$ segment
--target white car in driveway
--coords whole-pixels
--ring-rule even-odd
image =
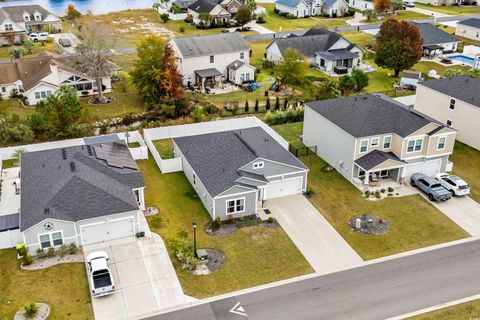
[[[114,281],[108,263],[109,259],[107,253],[103,251],[97,251],[93,252],[87,256],[87,263],[88,277],[91,290],[94,297],[98,297],[108,295],[113,293],[115,289]]]
[[[467,182],[466,182],[459,177],[457,176],[446,173],[440,173],[436,175],[436,179],[440,182],[440,184],[452,193],[453,195],[458,196],[464,196],[469,194],[470,192],[470,188]]]
[[[31,41],[35,42],[42,41],[47,41],[48,39],[49,33],[47,32],[41,32],[37,33],[31,33],[29,36]]]

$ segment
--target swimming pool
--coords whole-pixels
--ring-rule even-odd
[[[448,59],[458,61],[463,63],[466,64],[473,66],[474,62],[474,59],[463,55],[457,55],[453,56],[449,56]]]

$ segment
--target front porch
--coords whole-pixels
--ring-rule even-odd
[[[322,71],[332,76],[340,76],[345,75],[351,73],[352,69],[360,66],[360,59],[357,53],[353,52],[346,49],[337,49],[328,51],[318,52],[317,55],[318,68]]]

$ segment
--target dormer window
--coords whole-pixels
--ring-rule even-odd
[[[27,22],[30,21],[30,15],[28,13],[24,13],[23,17],[25,22],[26,20]]]
[[[260,169],[264,167],[264,162],[262,161],[260,162],[254,162],[253,165],[253,169]]]
[[[41,21],[41,14],[37,13],[34,15],[35,21]]]

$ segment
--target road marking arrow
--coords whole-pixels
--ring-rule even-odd
[[[247,313],[246,315],[245,310],[241,305],[239,301],[230,311],[230,313],[232,313],[247,317]]]

